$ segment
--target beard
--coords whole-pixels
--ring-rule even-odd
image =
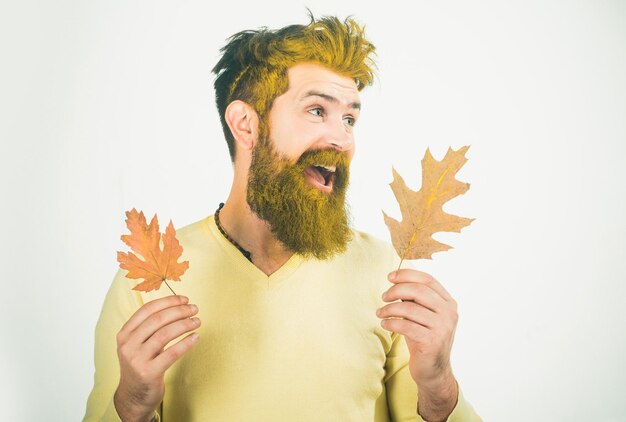
[[[274,236],[292,251],[307,257],[313,256],[318,259],[326,259],[345,251],[352,236],[349,213],[345,199],[349,178],[349,161],[345,154],[331,149],[308,151],[302,154],[296,163],[292,164],[290,160],[279,155],[267,137],[260,140],[252,154],[247,191],[247,201],[251,209],[258,217],[267,222]],[[323,192],[305,180],[305,169],[313,165],[336,166],[331,192]]]

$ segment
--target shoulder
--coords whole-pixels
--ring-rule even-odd
[[[205,259],[219,251],[219,246],[210,227],[210,221],[213,216],[209,216],[176,229],[176,237],[180,245],[183,249],[182,260],[192,260]]]
[[[212,215],[175,229],[176,231],[176,237],[186,253],[198,249],[204,249],[211,245],[214,238],[210,229],[210,222]]]
[[[185,240],[192,239],[197,236],[207,235],[206,234],[208,231],[208,226],[209,220],[211,216],[204,218],[176,229],[176,235],[179,241]]]
[[[392,245],[388,242],[368,233],[357,230],[352,230],[353,237],[348,247],[346,254],[352,258],[361,261],[369,263],[379,262],[385,265],[391,265],[399,263],[399,259]]]

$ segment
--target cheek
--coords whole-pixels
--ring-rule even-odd
[[[302,121],[296,121],[284,126],[278,133],[280,133],[280,139],[276,138],[277,144],[280,150],[292,157],[298,157],[306,151],[321,148],[317,144],[321,138],[321,125],[310,122]]]
[[[351,147],[347,152],[348,158],[350,162],[351,162],[356,152],[356,146],[357,146],[355,141],[353,137],[352,139],[352,143]]]

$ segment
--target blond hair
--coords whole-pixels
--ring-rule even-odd
[[[211,71],[217,75],[214,83],[217,106],[231,158],[234,162],[235,156],[234,138],[225,120],[225,110],[232,101],[241,100],[251,105],[256,111],[261,121],[264,122],[275,98],[288,90],[287,69],[303,61],[319,64],[354,80],[359,91],[373,82],[375,64],[372,56],[375,52],[375,46],[364,37],[364,29],[351,16],[342,21],[335,17],[323,17],[317,21],[310,13],[311,22],[307,25],[290,25],[277,30],[260,29],[242,31],[230,37],[224,47],[220,50],[222,57]]]

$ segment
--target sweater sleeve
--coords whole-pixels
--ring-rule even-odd
[[[86,412],[82,422],[102,421],[107,422],[122,422],[114,406],[113,397],[119,383],[120,373],[119,361],[117,354],[117,334],[121,328],[144,302],[139,292],[131,290],[132,286],[126,277],[124,271],[119,270],[115,277],[107,294],[95,330],[95,342],[94,361],[95,365],[94,384],[87,401]],[[156,422],[160,421],[159,413],[155,412]]]
[[[410,374],[408,365],[409,359],[408,349],[402,335],[394,332],[391,333],[392,344],[390,349],[386,356],[384,380],[388,406],[391,421],[397,422],[412,421],[418,421],[417,412],[417,397],[418,399],[417,386]]]

